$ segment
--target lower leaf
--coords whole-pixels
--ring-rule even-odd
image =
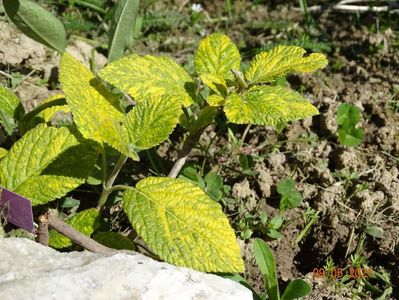
[[[201,189],[182,179],[149,177],[140,181],[135,189],[127,190],[124,194],[124,209],[130,221],[137,232],[154,252],[164,260],[175,265],[183,266],[206,272],[241,272],[245,269],[240,254],[240,250],[233,231],[219,204],[208,197]]]

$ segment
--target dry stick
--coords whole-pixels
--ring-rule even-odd
[[[46,223],[60,233],[64,235],[70,239],[77,244],[90,251],[101,254],[108,254],[114,252],[114,250],[103,245],[88,237],[70,226],[56,217],[48,213],[40,216],[40,218],[47,221]]]
[[[38,238],[37,241],[41,244],[45,246],[48,246],[49,242],[48,222],[48,219],[46,215],[42,215],[40,216],[39,217],[39,225],[37,234]]]
[[[309,7],[308,6],[308,11],[311,12],[318,12],[322,11],[326,9],[330,9],[338,11],[346,12],[351,13],[372,12],[385,12],[389,11],[392,13],[398,13],[399,11],[398,9],[392,9],[391,10],[389,6],[372,6],[352,5],[348,4],[351,3],[362,2],[360,1],[352,1],[350,2],[346,1],[342,1],[337,4],[328,6],[317,5]],[[298,10],[300,9],[295,9]]]
[[[182,149],[179,153],[177,161],[174,164],[171,170],[167,176],[175,179],[184,165],[193,147],[195,146],[199,139],[202,134],[207,127],[208,126],[201,128],[190,133],[183,145]]]

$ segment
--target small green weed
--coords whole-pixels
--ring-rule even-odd
[[[360,119],[360,113],[358,108],[351,104],[343,103],[338,107],[337,116],[338,132],[337,132],[340,143],[347,146],[351,147],[355,147],[362,143],[364,136],[364,129],[356,127]]]

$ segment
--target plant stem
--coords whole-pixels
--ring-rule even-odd
[[[245,139],[247,135],[248,134],[250,129],[252,125],[250,124],[248,124],[242,136],[239,149],[241,150],[244,144]]]
[[[188,136],[185,140],[182,148],[179,154],[177,159],[167,177],[176,178],[180,171],[184,165],[192,149],[196,144],[207,126],[206,126],[190,132]]]
[[[318,220],[318,212],[316,212],[316,213],[306,225],[305,227],[298,236],[295,242],[297,245],[303,238],[307,233],[314,222]]]
[[[103,190],[100,196],[99,202],[97,207],[100,209],[104,206],[107,200],[109,195],[115,190],[114,187],[112,187],[120,171],[125,163],[127,159],[126,155],[121,154],[121,155],[116,163],[112,172],[108,179],[103,184]],[[119,186],[114,186],[117,187]]]
[[[90,251],[101,254],[106,254],[114,252],[114,250],[103,245],[99,243],[87,236],[76,230],[72,227],[49,213],[40,216],[44,224],[46,223],[60,233],[64,235],[70,239],[77,244],[81,246]]]

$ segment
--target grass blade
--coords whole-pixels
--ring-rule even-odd
[[[119,0],[113,18],[111,22],[111,26],[109,32],[108,55],[108,61],[109,63],[118,59],[122,56],[125,49],[132,40],[135,25],[139,6],[139,0]]]

